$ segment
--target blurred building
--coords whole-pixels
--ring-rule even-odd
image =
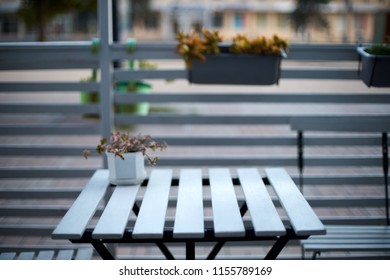
[[[154,0],[152,6],[156,14],[158,26],[141,25],[134,28],[134,36],[138,38],[142,33],[145,38],[156,36],[163,40],[173,38],[177,31],[187,31],[191,29],[199,29],[203,26],[214,29],[218,29],[227,39],[237,33],[244,33],[251,36],[260,34],[269,35],[276,33],[295,41],[330,42],[369,42],[375,40],[382,40],[384,34],[390,34],[390,0],[353,0],[349,1],[341,0],[331,0],[328,5],[321,6],[321,10],[329,24],[329,29],[320,29],[310,26],[303,35],[294,30],[291,23],[291,14],[295,8],[295,1],[259,0],[199,0],[195,2],[191,0]]]
[[[329,24],[329,28],[317,28],[310,26],[303,32],[297,32],[292,26],[290,15],[295,8],[295,0],[196,0],[151,0],[150,12],[145,16],[139,15],[133,16],[131,0],[117,0],[118,14],[117,18],[120,36],[123,40],[130,37],[136,38],[140,41],[164,41],[173,40],[177,31],[199,30],[203,27],[220,30],[226,40],[239,32],[250,36],[278,34],[287,38],[292,41],[319,42],[363,42],[382,41],[385,34],[390,34],[390,0],[332,0],[326,5],[321,6],[321,11]],[[75,12],[57,16],[47,27],[48,40],[89,40],[97,35],[97,17],[95,11],[80,13]],[[22,0],[0,0],[0,41],[23,41],[34,40],[35,36],[34,31],[27,31],[25,24],[16,14]]]

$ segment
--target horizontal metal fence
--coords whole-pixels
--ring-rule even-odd
[[[102,73],[109,73],[108,77],[94,81],[63,81],[63,72],[59,71],[57,81],[0,81],[0,95],[4,98],[11,96],[41,96],[33,102],[24,101],[0,102],[0,145],[0,183],[0,201],[15,201],[0,206],[0,215],[5,221],[0,227],[0,236],[31,234],[35,236],[49,236],[55,223],[44,224],[36,223],[21,225],[17,222],[20,217],[35,217],[60,218],[68,206],[26,204],[21,201],[33,199],[41,200],[54,199],[72,201],[82,187],[81,183],[75,188],[58,187],[50,189],[36,187],[40,179],[51,180],[53,186],[57,180],[87,179],[95,169],[104,166],[103,160],[94,166],[73,164],[69,158],[79,158],[84,149],[95,149],[90,139],[97,140],[111,130],[123,128],[155,134],[157,140],[166,141],[172,151],[161,155],[158,163],[160,167],[257,166],[282,166],[287,168],[298,184],[299,178],[297,163],[297,136],[289,127],[291,117],[317,115],[300,111],[298,106],[307,105],[320,106],[324,110],[318,114],[326,114],[328,106],[390,106],[390,92],[368,89],[364,92],[348,92],[335,90],[330,92],[275,92],[262,87],[257,91],[248,92],[246,87],[238,87],[228,92],[209,89],[197,92],[152,92],[148,95],[135,92],[122,93],[112,86],[116,81],[157,80],[187,80],[187,71],[181,66],[176,69],[132,70],[125,67],[113,68],[114,62],[122,63],[131,60],[181,61],[181,57],[175,54],[175,43],[139,43],[131,53],[126,44],[111,44],[108,49],[95,49],[91,42],[69,43],[10,43],[0,44],[0,74],[11,71],[22,71],[98,69]],[[369,133],[363,135],[345,134],[310,133],[304,138],[308,153],[305,159],[307,170],[304,175],[305,193],[311,205],[316,208],[325,223],[338,224],[380,224],[384,222],[383,197],[383,182],[380,135]],[[353,45],[292,45],[282,67],[281,82],[291,80],[318,80],[319,88],[324,81],[341,81],[359,83],[358,72],[358,56]],[[77,92],[97,92],[102,103],[49,103],[44,99],[54,94],[73,94]],[[116,111],[115,107],[148,102],[153,107],[165,107],[169,110],[151,111],[146,116]],[[328,214],[335,208],[352,208],[359,213],[353,216]],[[246,111],[247,106],[264,106],[268,105],[282,108],[273,112],[257,110]],[[34,164],[46,158],[66,159],[62,165]],[[333,196],[331,188],[346,189],[345,195]],[[36,137],[62,139],[58,141],[38,143]],[[368,191],[363,193],[348,195],[350,188],[360,188]],[[198,107],[209,106],[208,110],[191,111],[192,103]],[[35,159],[25,164],[13,164],[25,157]],[[381,111],[376,115],[388,118],[390,113]],[[364,117],[364,113],[356,112],[347,116]],[[14,182],[19,180],[24,187],[14,188]],[[336,67],[341,61],[353,67]],[[375,208],[374,214],[358,210]],[[285,112],[284,108],[296,108],[294,113]],[[29,186],[29,180],[38,180],[36,184]],[[108,61],[105,72],[101,68],[103,63]],[[268,128],[277,128],[268,134]],[[206,131],[198,133],[204,126]],[[94,118],[84,118],[91,114]]]

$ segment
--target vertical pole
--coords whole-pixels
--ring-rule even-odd
[[[102,137],[108,138],[114,126],[114,113],[113,111],[114,97],[112,85],[113,75],[113,68],[110,57],[110,47],[112,44],[112,0],[98,0],[99,35],[100,41],[99,65],[100,69],[100,86],[99,90],[100,96],[100,126],[101,124],[100,132]],[[107,250],[114,256],[116,256],[116,249],[114,244],[107,244]],[[105,157],[103,157],[103,167],[107,169],[107,161]]]
[[[383,131],[382,136],[382,153],[384,179],[385,187],[385,193],[386,221],[387,225],[390,225],[389,212],[389,203],[388,184],[388,171],[389,167],[388,162],[388,146],[387,133]]]
[[[114,42],[116,42],[120,41],[120,25],[118,9],[118,0],[112,0],[112,37]]]
[[[187,241],[186,244],[186,260],[195,260],[195,242],[193,241]]]
[[[303,170],[304,166],[303,149],[304,145],[303,140],[303,133],[302,131],[298,131],[297,148],[298,146],[298,160],[299,178],[299,184],[301,193],[303,193]]]
[[[110,58],[110,47],[112,43],[112,0],[99,0],[99,9],[98,7],[99,15],[100,49],[100,59],[99,64],[101,73],[100,82],[100,100],[101,122],[101,133],[102,137],[109,137],[110,134],[114,126],[114,118],[113,105],[114,101],[112,85],[112,80],[113,70]],[[106,161],[103,162],[106,169]]]

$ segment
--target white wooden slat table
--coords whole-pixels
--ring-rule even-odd
[[[287,172],[282,168],[269,168],[265,170],[266,178],[262,178],[257,168],[242,168],[237,170],[237,178],[233,178],[228,168],[211,168],[203,174],[201,169],[182,169],[178,179],[173,178],[173,170],[154,168],[145,182],[146,189],[142,194],[140,185],[128,186],[109,186],[107,170],[97,170],[82,192],[57,226],[52,235],[53,239],[67,239],[74,243],[91,243],[103,259],[115,259],[105,245],[112,243],[155,243],[169,260],[174,258],[165,243],[180,242],[186,244],[186,258],[191,259],[195,258],[195,242],[217,242],[208,257],[210,259],[215,257],[226,241],[274,240],[275,242],[265,259],[275,259],[290,239],[305,239],[312,235],[325,234],[325,228],[313,210],[299,191]],[[270,182],[278,199],[288,216],[288,223],[283,223],[265,185]],[[212,224],[206,221],[205,191],[206,187],[211,197]],[[168,222],[168,208],[170,199],[174,201],[173,218],[173,225]],[[90,222],[100,204],[104,206],[103,212],[94,224]],[[240,205],[237,195],[240,189],[244,195],[244,203]],[[102,200],[110,187],[113,192],[107,201]],[[250,223],[244,221],[243,217],[248,210]],[[134,220],[133,224],[128,222]]]

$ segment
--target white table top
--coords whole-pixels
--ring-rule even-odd
[[[172,170],[166,169],[154,168],[149,177],[148,184],[143,195],[138,217],[131,211],[140,191],[141,186],[115,186],[108,202],[104,203],[104,211],[98,219],[96,226],[91,226],[90,222],[109,188],[108,175],[108,170],[97,170],[79,196],[56,228],[52,235],[53,239],[80,239],[86,228],[94,227],[92,234],[93,238],[106,239],[121,239],[128,224],[129,219],[136,219],[131,235],[135,239],[163,238],[169,200],[174,195],[177,202],[174,216],[173,229],[173,238],[202,238],[205,233],[205,214],[203,178],[209,178],[210,188],[213,229],[216,237],[245,237],[245,223],[240,211],[238,200],[230,171],[226,168],[212,168],[204,175],[200,169],[184,169],[180,170],[179,184],[177,192],[171,192]],[[256,236],[282,236],[286,234],[286,229],[257,168],[243,168],[237,170],[239,182],[248,208],[250,223]],[[267,168],[265,171],[268,179],[289,220],[289,222],[297,235],[316,235],[325,234],[325,228],[290,177],[283,168]]]

